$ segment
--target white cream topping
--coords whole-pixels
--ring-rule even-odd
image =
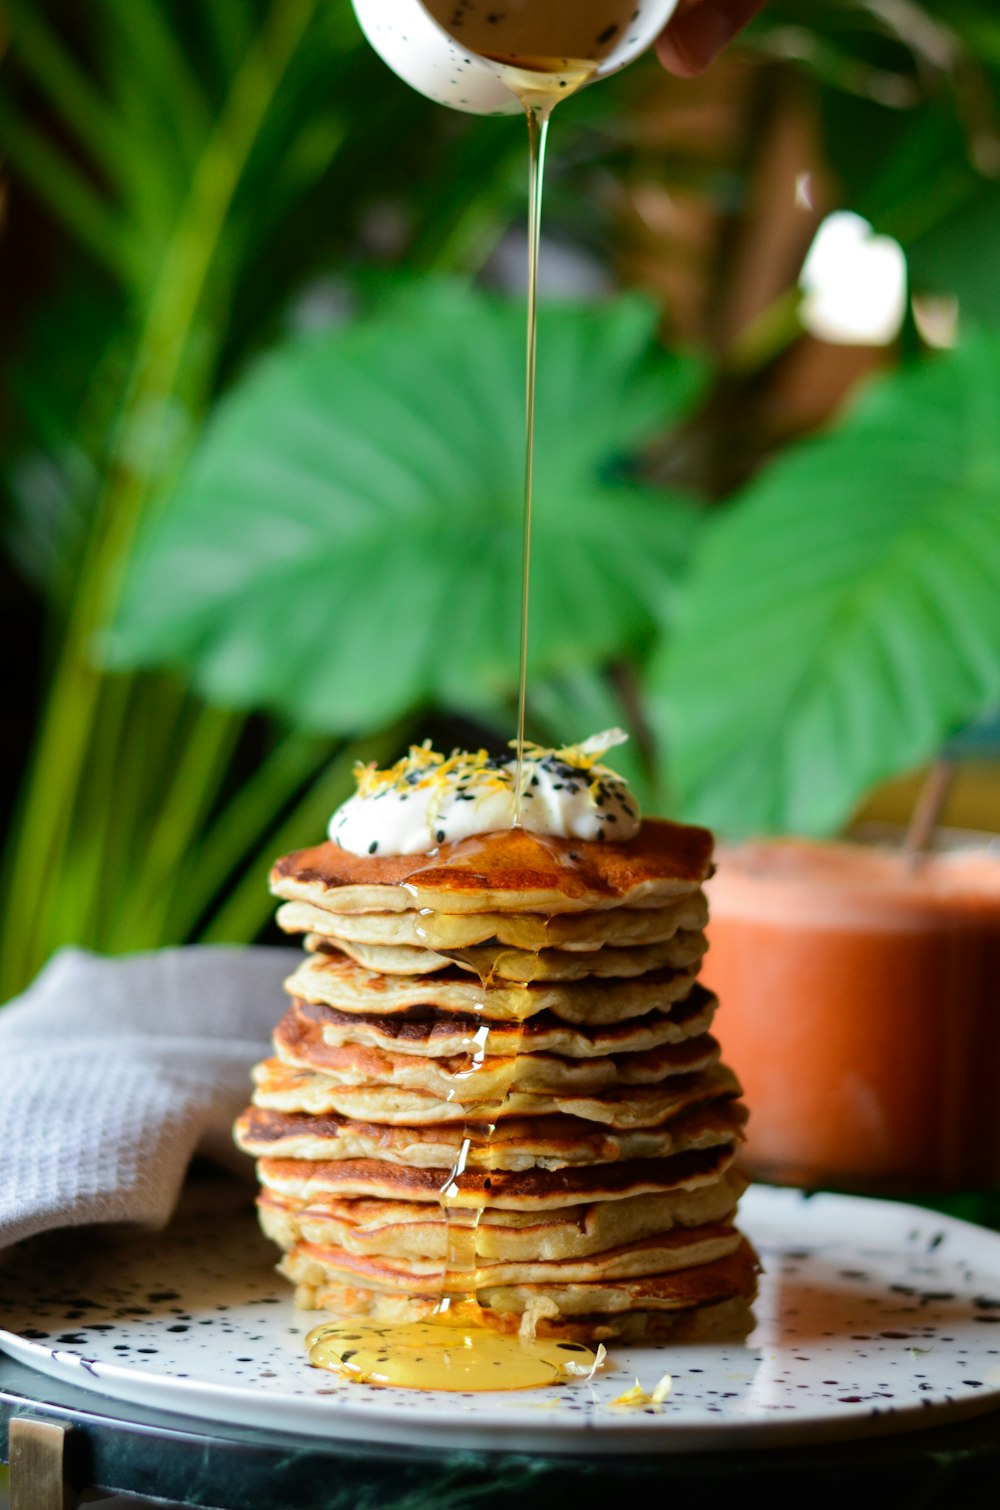
[[[330,818],[328,837],[345,850],[361,855],[408,855],[433,852],[439,845],[514,826],[517,759],[493,759],[483,750],[473,753],[455,751],[448,758],[432,749],[428,740],[385,771],[361,764],[354,769],[359,789]],[[527,831],[580,840],[628,841],[637,833],[641,819],[638,804],[623,778],[600,762],[606,751],[628,738],[620,729],[611,729],[578,744],[554,750],[526,744],[521,779],[521,824]]]

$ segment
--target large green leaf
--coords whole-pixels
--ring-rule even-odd
[[[980,335],[962,348],[873,385],[853,414],[836,431],[784,455],[720,516],[695,563],[673,636],[652,670],[652,708],[658,731],[667,741],[675,792],[685,813],[735,835],[756,831],[834,832],[869,786],[931,756],[950,733],[1000,704],[1000,339]]]
[[[469,709],[495,707],[516,681],[522,516],[524,314],[522,305],[430,283],[423,294],[390,300],[381,314],[281,350],[252,373],[222,406],[182,484],[137,555],[109,647],[116,665],[185,666],[205,696],[220,705],[276,708],[306,726],[337,732],[377,726],[426,701]],[[621,467],[624,456],[676,417],[698,380],[698,369],[654,347],[655,314],[645,302],[629,298],[593,308],[557,304],[542,310],[530,661],[535,672],[560,671],[621,652],[649,635],[692,539],[698,515],[680,500],[642,486]]]

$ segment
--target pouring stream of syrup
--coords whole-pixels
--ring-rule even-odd
[[[311,1362],[360,1383],[446,1391],[519,1390],[562,1383],[570,1376],[589,1374],[598,1364],[597,1355],[581,1343],[511,1335],[484,1327],[476,1298],[481,1207],[474,1208],[469,1221],[454,1206],[467,1168],[491,1168],[493,1133],[515,1073],[516,1057],[511,1055],[495,1101],[475,1108],[476,1123],[466,1122],[458,1155],[438,1197],[447,1226],[440,1293],[432,1314],[423,1320],[394,1324],[347,1318],[321,1323],[305,1339]],[[533,494],[537,353],[538,273],[546,143],[551,113],[556,103],[589,81],[598,62],[542,58],[518,59],[498,58],[509,86],[525,106],[529,143],[529,211],[525,410],[525,447],[519,681],[513,828],[522,827],[522,773],[525,739],[531,534]],[[470,1073],[480,1066],[489,1052],[489,1028],[486,1022],[470,1040]]]
[[[546,143],[553,101],[526,105],[529,143],[529,217],[526,362],[526,409],[519,678],[514,809],[513,826],[521,827],[522,785],[526,712],[531,536],[534,465],[535,405],[537,365],[537,308],[538,268]]]

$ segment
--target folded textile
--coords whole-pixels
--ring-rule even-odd
[[[230,1126],[247,1098],[249,1068],[263,1053],[281,1001],[281,983],[296,959],[283,948],[190,946],[110,960],[71,949],[58,953],[23,995],[0,1010],[0,1248],[47,1229],[115,1221],[162,1226],[172,1214],[190,1159],[198,1150],[225,1159],[247,1174],[246,1160],[231,1149]]]

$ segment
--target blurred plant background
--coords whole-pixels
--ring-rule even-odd
[[[463,118],[416,97],[370,53],[344,0],[7,0],[0,100],[3,200],[2,606],[7,677],[1,738],[7,829],[0,976],[7,996],[62,942],[115,951],[190,939],[252,939],[267,925],[266,864],[282,848],[317,840],[358,759],[385,759],[424,733],[505,740],[512,731],[520,516],[522,270],[526,161],[521,123]],[[670,80],[651,58],[563,105],[553,127],[547,202],[530,720],[535,738],[563,743],[618,721],[633,732],[626,768],[649,806],[716,824],[724,833],[838,830],[862,812],[905,817],[919,768],[957,738],[965,761],[948,816],[1000,828],[995,776],[1000,659],[1000,22],[989,0],[774,0],[743,41],[698,82]]]

